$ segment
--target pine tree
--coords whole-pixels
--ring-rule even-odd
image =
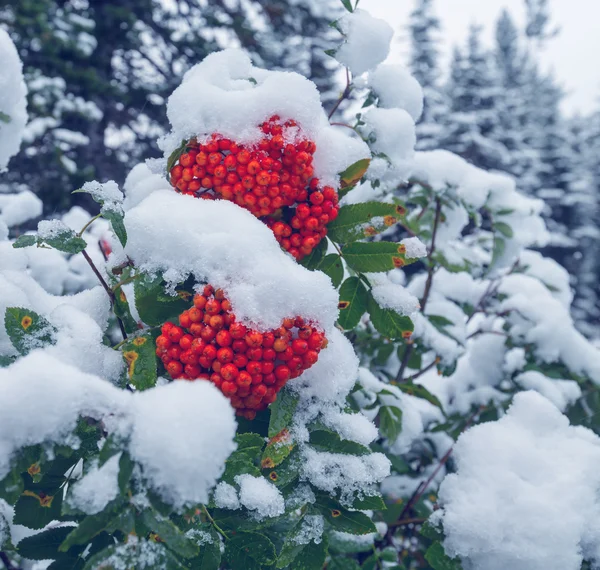
[[[471,26],[467,47],[464,54],[459,48],[455,49],[447,90],[450,108],[446,130],[442,145],[476,165],[486,169],[498,169],[503,167],[507,160],[507,149],[491,137],[498,128],[497,100],[498,94],[497,75],[490,55],[484,48],[481,42],[481,27]]]
[[[441,119],[444,115],[446,107],[446,101],[441,91],[440,84],[441,71],[439,67],[439,52],[437,34],[440,29],[440,22],[434,11],[434,0],[417,0],[416,6],[410,17],[409,28],[411,40],[411,47],[410,66],[412,73],[423,87],[425,100],[423,113],[420,122],[417,126],[418,148],[422,150],[437,148],[442,137]]]
[[[337,0],[327,0],[319,6],[296,4],[289,6],[285,0],[219,1],[207,6],[192,0],[182,0],[175,6],[156,0],[87,1],[27,0],[16,3],[9,0],[0,0],[0,24],[4,24],[12,35],[23,59],[29,90],[30,124],[24,149],[15,159],[6,181],[10,183],[25,183],[42,197],[48,210],[63,210],[73,203],[86,200],[84,196],[69,194],[87,179],[122,181],[132,165],[149,156],[159,156],[155,141],[166,126],[164,103],[187,69],[215,49],[235,45],[248,49],[260,66],[297,70],[314,80],[328,99],[334,97],[330,68],[334,63],[323,52],[337,41],[337,33],[327,25],[339,13]]]

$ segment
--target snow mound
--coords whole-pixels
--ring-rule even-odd
[[[0,480],[9,472],[12,459],[19,449],[31,445],[52,443],[78,445],[73,431],[80,416],[88,416],[103,422],[108,432],[129,440],[128,451],[139,465],[146,483],[177,509],[208,501],[209,493],[223,472],[226,459],[236,448],[234,440],[236,425],[233,411],[228,401],[212,384],[203,382],[174,382],[142,392],[131,393],[118,389],[108,382],[63,363],[41,350],[36,350],[9,367],[0,369]],[[75,487],[75,504],[87,512],[97,512],[114,495],[113,476],[116,467],[107,463],[97,471],[92,470]],[[83,500],[82,494],[96,483],[101,482],[102,492],[96,497]]]
[[[506,415],[498,421],[473,427],[459,438],[454,451],[458,473],[447,475],[440,488],[439,498],[443,509],[434,515],[434,521],[442,522],[446,538],[443,546],[451,557],[460,556],[466,567],[478,570],[579,570],[584,558],[597,564],[600,560],[600,528],[597,522],[600,515],[600,478],[598,468],[600,464],[600,439],[590,430],[569,425],[569,421],[544,397],[534,392],[524,392],[516,395]]]
[[[330,126],[321,104],[319,92],[313,83],[297,73],[265,70],[253,66],[249,57],[245,52],[237,49],[229,49],[212,53],[186,73],[181,84],[168,99],[167,114],[172,127],[171,133],[158,142],[167,157],[184,141],[195,137],[200,141],[205,141],[212,133],[218,133],[239,143],[251,145],[258,142],[262,134],[258,126],[275,114],[283,120],[295,119],[305,135],[315,142],[317,148],[314,157],[315,176],[324,184],[339,187],[338,174],[357,161],[370,156],[367,145],[359,139],[350,137],[345,131]]]
[[[129,236],[125,252],[141,270],[151,273],[165,271],[165,278],[174,285],[193,273],[196,279],[224,289],[239,320],[246,320],[263,330],[279,327],[284,318],[299,315],[318,324],[326,333],[332,329],[337,317],[338,296],[327,276],[319,272],[312,272],[299,265],[281,250],[269,228],[245,210],[228,201],[204,201],[172,192],[154,192],[125,215],[125,225]]]
[[[0,28],[0,60],[2,64],[0,68],[0,172],[5,169],[10,158],[18,152],[27,120],[26,102],[27,89],[23,77],[22,64],[15,47],[7,32]]]
[[[349,69],[355,75],[359,75],[374,68],[385,60],[389,54],[391,41],[394,33],[389,24],[383,20],[372,17],[366,10],[357,9],[352,12],[345,13],[336,23],[345,37],[345,43],[336,51],[335,58]]]
[[[419,119],[423,111],[424,99],[423,90],[420,84],[410,73],[407,69],[399,65],[389,64],[383,64],[378,66],[375,70],[369,73],[368,79],[368,83],[371,88],[379,98],[379,106],[382,108],[396,108],[403,109],[409,113],[415,122]]]

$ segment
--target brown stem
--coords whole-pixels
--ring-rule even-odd
[[[428,253],[428,274],[423,297],[421,301],[421,313],[424,314],[431,290],[435,267],[433,261],[433,255],[435,251],[437,234],[441,217],[441,202],[438,197],[436,200],[436,207],[431,246]],[[404,382],[403,377],[411,355],[414,349],[414,343],[406,346],[398,373],[396,377],[396,382],[400,383]]]
[[[438,465],[427,479],[419,484],[415,492],[402,511],[398,518],[401,521],[410,511],[424,493],[450,457],[454,448],[454,443],[442,457]],[[470,427],[477,417],[487,406],[481,405],[468,419],[461,431],[461,433],[465,431]]]
[[[339,107],[342,102],[350,95],[351,89],[350,74],[348,68],[346,68],[346,86],[344,90],[333,107],[328,116],[328,119],[331,119]]]
[[[411,524],[421,524],[427,521],[427,518],[408,518],[406,519],[399,520],[397,521],[389,524],[388,527],[394,527],[405,526]]]
[[[87,262],[105,290],[108,295],[112,305],[114,306],[115,302],[115,294],[108,285],[103,277],[93,262],[86,250],[83,250],[82,253]],[[117,319],[123,338],[127,340],[127,335],[122,321],[117,315]]]
[[[0,552],[0,560],[4,565],[6,569],[7,570],[19,570],[21,569],[17,566],[13,565],[13,564],[6,553],[4,552]]]

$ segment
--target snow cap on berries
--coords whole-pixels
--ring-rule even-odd
[[[202,142],[215,132],[240,144],[250,144],[258,142],[262,136],[259,125],[276,114],[284,120],[291,119],[295,120],[306,136],[316,144],[315,163],[315,174],[324,185],[339,186],[338,174],[360,159],[370,157],[369,149],[364,142],[330,125],[321,104],[317,87],[310,81],[297,73],[265,70],[253,66],[248,55],[240,49],[228,49],[210,55],[187,72],[181,84],[168,99],[167,114],[172,127],[171,133],[158,142],[165,153],[165,160],[185,140],[196,138]]]

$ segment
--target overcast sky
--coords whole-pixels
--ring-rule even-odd
[[[544,66],[553,69],[568,94],[564,108],[570,113],[580,111],[584,113],[600,108],[600,32],[599,28],[600,14],[600,0],[550,0],[552,12],[552,24],[561,28],[560,35],[547,46],[543,55]],[[524,22],[524,0],[436,0],[436,11],[442,22],[445,55],[449,57],[453,45],[466,39],[469,25],[473,21],[484,26],[486,40],[492,45],[495,20],[503,7],[509,9],[519,23]],[[391,58],[397,61],[406,62],[407,46],[407,34],[405,28],[415,0],[361,0],[359,7],[366,9],[374,16],[385,19],[396,29],[397,37]]]

